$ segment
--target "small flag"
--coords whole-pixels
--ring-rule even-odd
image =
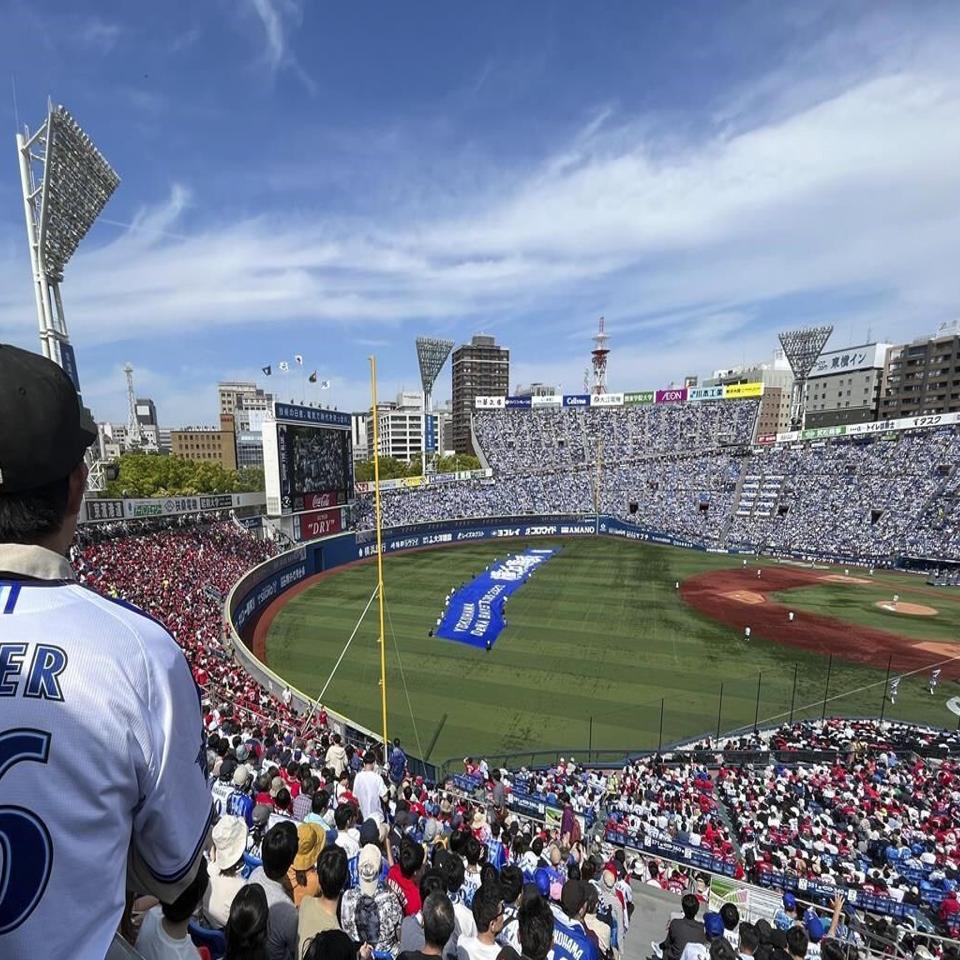
[[[272,372],[272,368],[269,364],[261,368],[265,376],[270,376]]]
[[[319,385],[320,389],[324,390],[329,389],[331,385],[330,381],[325,379],[320,381]]]
[[[317,383],[317,371],[315,370],[308,376],[308,381],[311,383]]]
[[[296,356],[295,354],[295,361],[298,366],[302,366],[303,364],[303,359],[302,355],[297,354]]]
[[[287,361],[281,361],[278,365],[279,370],[282,372],[289,372],[289,365]]]

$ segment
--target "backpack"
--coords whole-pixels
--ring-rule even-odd
[[[380,940],[380,922],[379,911],[375,899],[367,894],[361,894],[355,907],[354,920],[357,933],[357,939],[362,943],[369,944],[375,948]]]

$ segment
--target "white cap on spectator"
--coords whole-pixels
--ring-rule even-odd
[[[211,833],[215,852],[214,862],[218,870],[222,871],[236,864],[241,858],[246,848],[248,832],[245,822],[239,817],[227,815],[221,817],[213,828]]]

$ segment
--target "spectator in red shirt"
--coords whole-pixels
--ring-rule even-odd
[[[396,893],[403,907],[405,916],[413,916],[421,909],[421,899],[419,889],[419,876],[425,857],[423,847],[405,834],[401,840],[398,861],[391,867],[387,875],[386,885]]]

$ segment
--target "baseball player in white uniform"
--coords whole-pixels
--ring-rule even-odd
[[[127,886],[171,903],[195,877],[212,816],[198,693],[183,653],[162,625],[130,606],[107,599],[77,584],[66,556],[75,531],[86,480],[83,452],[97,438],[91,419],[81,411],[74,385],[56,364],[38,355],[0,344],[0,850],[0,957],[69,957],[75,960],[103,960],[123,914]]]

